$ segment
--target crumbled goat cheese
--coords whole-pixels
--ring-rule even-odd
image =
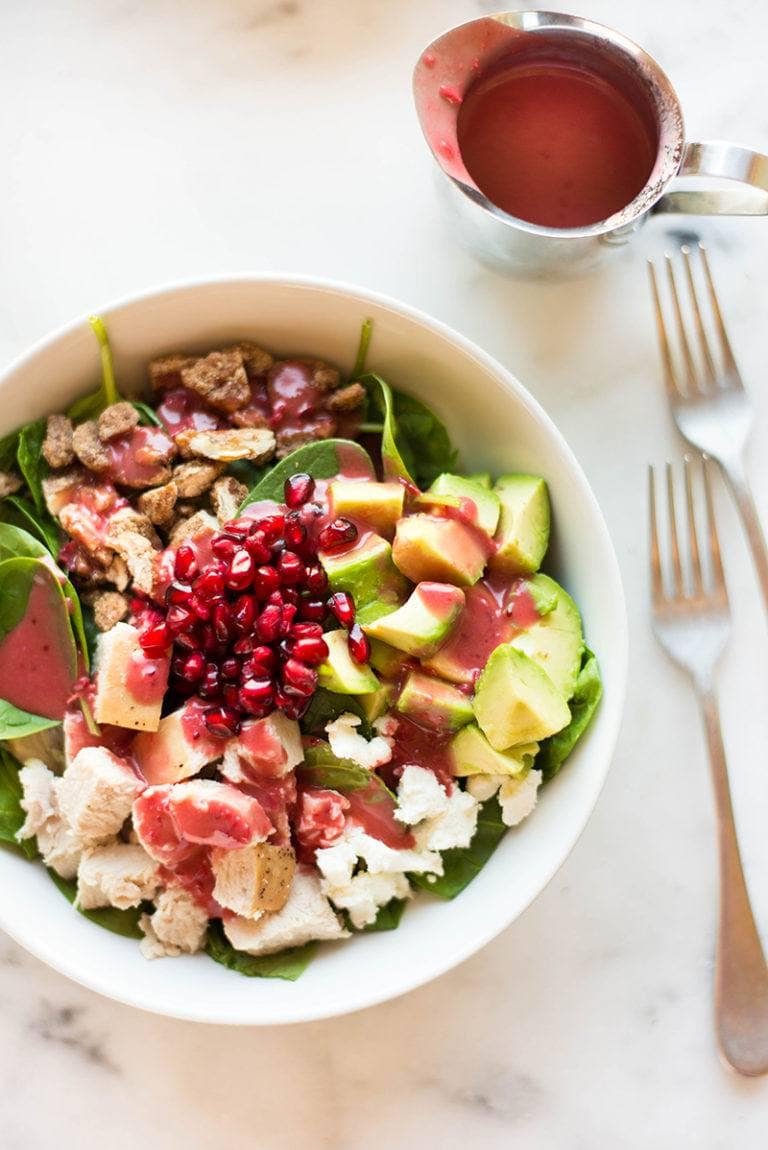
[[[392,756],[392,741],[383,735],[376,735],[369,741],[355,730],[361,723],[361,718],[351,713],[344,713],[337,719],[328,723],[325,728],[332,751],[337,757],[350,759],[366,769],[372,770],[390,761]]]
[[[542,781],[542,772],[531,769],[523,779],[505,779],[500,788],[499,793],[503,822],[510,827],[516,826],[533,811],[537,803],[538,789]]]
[[[410,825],[421,822],[424,818],[433,818],[442,814],[448,807],[448,797],[445,790],[433,772],[413,764],[407,764],[403,770],[397,792],[398,805],[394,813],[397,820]]]
[[[485,802],[496,794],[501,786],[506,781],[507,776],[501,775],[475,774],[468,777],[466,783],[466,789],[471,794],[480,802]]]
[[[423,850],[437,851],[468,846],[475,832],[479,810],[479,803],[474,796],[456,787],[448,798],[446,807],[440,814],[424,820],[414,830],[418,847]]]
[[[344,887],[333,888],[329,896],[337,907],[347,911],[352,925],[357,929],[361,929],[375,921],[379,910],[393,899],[404,899],[412,897],[412,892],[406,876],[401,873],[378,873],[361,872],[350,880]]]

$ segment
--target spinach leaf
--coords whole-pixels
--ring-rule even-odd
[[[23,426],[19,432],[17,455],[18,465],[32,496],[37,513],[42,514],[46,510],[41,481],[48,475],[48,466],[42,454],[42,446],[46,432],[46,421],[41,419]]]
[[[153,408],[144,402],[139,400],[130,400],[131,404],[139,414],[141,423],[148,426],[154,426],[163,427],[162,421],[159,418]]]
[[[544,783],[556,775],[580,738],[591,722],[602,695],[602,681],[597,659],[593,653],[587,649],[577,681],[574,694],[569,703],[571,714],[571,721],[566,727],[556,734],[543,741],[535,761],[535,768],[542,770]]]
[[[217,921],[209,925],[206,953],[215,961],[234,971],[248,977],[279,978],[291,981],[297,980],[310,963],[317,949],[317,942],[311,942],[301,947],[291,948],[271,955],[253,956],[235,949],[225,936],[221,923]]]
[[[407,904],[407,899],[393,899],[380,909],[374,922],[358,930],[352,926],[346,914],[344,916],[348,928],[358,933],[369,933],[394,930],[398,927]]]
[[[0,699],[0,739],[12,739],[21,738],[49,728],[60,725],[60,721],[32,714],[22,710],[6,700]]]
[[[373,322],[370,318],[366,318],[362,324],[358,348],[351,377],[352,380],[357,380],[364,374],[366,360],[373,329]]]
[[[307,785],[332,789],[343,793],[365,789],[372,781],[380,781],[374,773],[351,760],[336,757],[327,743],[319,743],[306,748],[304,762],[297,769],[299,779]]]
[[[411,883],[442,898],[451,899],[457,895],[473,880],[490,858],[507,829],[502,820],[499,800],[495,796],[481,805],[476,832],[469,846],[465,848],[453,848],[441,852],[445,873],[431,882],[427,875],[409,874]]]
[[[33,580],[38,571],[39,561],[33,558],[16,557],[0,562],[0,642],[14,629],[24,616],[32,587]]]
[[[121,936],[141,940],[144,936],[138,924],[144,908],[140,907],[124,909],[110,907],[88,910],[77,907],[78,912],[90,921],[99,926]],[[70,903],[74,904],[77,892],[77,881],[64,879],[51,868],[47,868],[50,877],[58,889]]]
[[[344,439],[330,439],[322,441],[315,441],[299,448],[270,469],[266,476],[252,488],[242,505],[241,509],[256,501],[265,500],[284,501],[284,481],[296,472],[305,472],[317,479],[331,478],[339,473],[351,460],[373,479],[375,475],[372,463],[366,451],[358,444]]]
[[[345,713],[353,713],[362,719],[361,723],[357,730],[366,738],[372,738],[373,730],[365,715],[361,705],[355,697],[336,693],[320,687],[312,697],[310,704],[301,721],[302,730],[307,734],[322,734],[327,723],[336,719]]]
[[[95,656],[97,643],[100,632],[96,626],[93,609],[89,605],[81,606],[81,611],[83,626],[83,637],[85,641],[85,647],[84,649],[87,653],[89,664],[92,663]]]
[[[13,470],[16,464],[19,435],[19,431],[15,430],[0,438],[0,470],[7,471]]]
[[[430,409],[418,399],[400,391],[395,391],[376,373],[366,373],[359,381],[365,386],[369,396],[369,409],[381,416],[384,423],[381,448],[386,478],[406,478],[421,488],[427,488],[438,475],[455,467],[458,453],[452,444],[444,425]]]
[[[99,344],[102,373],[102,383],[96,391],[75,401],[67,411],[68,417],[75,422],[79,422],[96,417],[109,406],[120,401],[121,397],[116,386],[112,354],[106,327],[99,316],[90,316],[89,323]]]
[[[37,857],[37,848],[35,839],[26,839],[21,842],[17,840],[16,835],[26,819],[20,804],[23,792],[19,777],[19,765],[12,755],[4,748],[0,748],[0,842],[12,846],[30,859]]]
[[[53,557],[57,557],[60,547],[60,532],[54,520],[46,510],[38,512],[32,502],[18,495],[13,495],[8,497],[0,503],[0,520],[10,523],[38,537],[44,544]]]

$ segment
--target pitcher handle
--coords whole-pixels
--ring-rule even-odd
[[[664,194],[653,208],[654,212],[703,215],[768,215],[768,156],[745,147],[720,141],[691,143],[686,146],[678,177],[700,177],[733,180],[742,187],[681,190],[672,190]]]

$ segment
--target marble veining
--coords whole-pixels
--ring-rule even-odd
[[[196,1026],[135,1012],[82,990],[0,936],[0,1079],[3,1083],[2,1150],[258,1147],[262,1150],[390,1150],[408,1141],[430,1150],[605,1150],[763,1150],[768,1128],[768,1082],[738,1080],[719,1063],[712,1038],[712,975],[716,874],[710,793],[697,715],[686,682],[655,648],[646,616],[644,467],[681,454],[664,405],[644,260],[700,235],[709,246],[734,346],[758,413],[749,466],[758,503],[768,523],[765,220],[657,219],[599,276],[568,284],[516,283],[489,272],[456,247],[433,197],[430,166],[410,102],[410,71],[420,49],[449,25],[498,8],[484,0],[189,0],[36,1],[0,7],[2,203],[0,360],[6,361],[61,322],[149,284],[215,272],[274,269],[332,276],[398,295],[461,330],[512,369],[552,414],[585,467],[613,534],[625,579],[631,626],[631,675],[624,727],[611,774],[588,829],[559,874],[515,926],[457,970],[396,1002],[327,1023],[261,1030]],[[720,0],[583,0],[579,12],[623,29],[655,55],[679,88],[691,137],[751,141],[767,150],[764,65],[768,10],[762,0],[744,0],[726,13]],[[766,779],[768,647],[747,552],[725,491],[716,491],[736,631],[722,670],[722,706],[736,810],[756,914],[768,942],[768,785]]]

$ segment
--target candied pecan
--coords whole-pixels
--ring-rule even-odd
[[[173,469],[173,480],[176,485],[179,497],[183,499],[195,499],[208,490],[221,473],[223,465],[196,460],[178,465]]]
[[[117,436],[130,432],[139,423],[139,414],[130,402],[121,401],[106,408],[98,417],[98,434],[102,441],[106,441]]]
[[[96,593],[92,598],[95,625],[100,632],[108,631],[119,622],[126,618],[129,612],[129,603],[127,598],[118,592],[107,591]]]
[[[264,463],[273,456],[275,448],[275,436],[271,430],[264,428],[241,428],[183,432],[177,437],[191,454],[219,462],[229,462],[246,459],[258,464]]]
[[[170,534],[169,545],[173,548],[177,548],[188,539],[207,532],[218,533],[219,525],[216,519],[206,511],[197,511],[191,517],[179,520],[174,526]]]
[[[176,483],[172,480],[162,486],[143,492],[138,498],[137,503],[139,510],[145,514],[153,524],[161,527],[167,525],[172,519],[178,496],[178,489]]]
[[[125,507],[119,509],[110,516],[109,523],[108,540],[113,546],[115,540],[121,535],[127,532],[134,533],[142,536],[150,542],[154,548],[158,548],[162,545],[151,521],[147,515],[130,507]]]
[[[66,533],[78,543],[87,553],[92,558],[103,567],[108,567],[113,557],[113,549],[103,540],[98,524],[89,509],[76,502],[70,502],[61,508],[58,516],[60,524]]]
[[[231,423],[238,427],[265,428],[269,427],[269,417],[260,411],[254,406],[249,406],[233,413],[230,417]]]
[[[154,392],[182,385],[181,373],[185,368],[190,367],[196,362],[196,358],[180,353],[174,353],[151,360],[148,366],[148,372],[150,384]]]
[[[108,470],[111,462],[110,456],[100,438],[96,422],[92,420],[88,420],[75,428],[73,435],[73,445],[74,451],[81,463],[91,471],[99,472]]]
[[[228,413],[243,407],[249,402],[251,393],[242,353],[238,348],[223,352],[213,351],[207,356],[196,361],[193,365],[182,370],[181,377],[183,385],[199,394],[210,406]]]
[[[277,446],[276,455],[278,459],[284,458],[299,447],[317,440],[323,440],[333,437],[336,432],[336,422],[330,417],[309,427],[301,428],[288,428],[277,432]]]
[[[106,569],[98,574],[97,582],[102,584],[113,585],[119,591],[123,591],[127,588],[129,580],[129,574],[127,566],[124,559],[120,555],[115,555]]]
[[[51,468],[62,468],[70,465],[74,459],[73,436],[73,426],[69,418],[61,414],[54,414],[47,417],[46,435],[42,447],[42,455]]]
[[[158,586],[158,569],[157,560],[159,553],[145,535],[128,529],[111,538],[114,547],[125,561],[133,581],[134,588],[152,598]]]
[[[13,472],[0,471],[0,499],[13,494],[19,490],[22,486],[22,478]]]
[[[268,352],[251,341],[246,340],[224,349],[224,353],[236,351],[241,354],[244,366],[249,379],[257,379],[264,375],[272,366],[275,358]]]
[[[238,511],[248,492],[247,486],[241,483],[234,476],[225,476],[215,482],[211,492],[211,503],[220,523],[224,523],[237,517]]]
[[[366,395],[364,387],[358,383],[351,383],[332,392],[327,398],[325,404],[328,410],[335,412],[347,412],[357,409],[363,402]]]

